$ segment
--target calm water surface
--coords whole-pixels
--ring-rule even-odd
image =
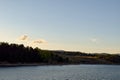
[[[120,66],[118,65],[65,65],[63,66],[39,66],[23,67],[12,67],[0,68],[0,80],[120,80]]]

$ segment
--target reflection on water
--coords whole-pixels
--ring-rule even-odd
[[[120,80],[120,66],[118,65],[66,65],[62,66],[39,66],[23,67],[12,67],[4,68],[0,68],[0,80]]]

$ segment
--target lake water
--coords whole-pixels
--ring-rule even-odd
[[[1,66],[0,71],[0,80],[120,80],[120,66],[118,65],[65,65],[63,66],[38,66],[22,67],[8,67],[2,68]]]

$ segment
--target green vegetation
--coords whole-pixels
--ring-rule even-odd
[[[64,62],[66,59],[59,56],[50,51],[44,50],[42,50],[38,48],[33,49],[32,47],[23,47],[25,46],[21,44],[21,45],[14,44],[2,43],[4,42],[0,43],[0,62],[1,64],[10,63],[25,63],[23,64],[28,63],[42,63],[53,64],[60,63],[64,63]]]
[[[42,50],[38,48],[27,47],[23,47],[25,46],[21,44],[22,45],[14,44],[10,44],[2,42],[0,44],[0,64],[34,64],[32,63],[41,64],[120,64],[120,55],[118,54],[104,54],[106,53],[98,54],[96,52],[96,54],[91,53],[91,54],[81,52],[77,52],[61,51],[56,51]]]

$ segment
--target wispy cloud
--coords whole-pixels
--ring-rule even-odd
[[[28,39],[28,36],[26,35],[22,35],[19,39],[19,40],[23,40],[23,41]]]
[[[25,44],[23,45],[28,46],[37,47],[41,45],[39,44],[47,44],[47,41],[43,39],[38,39],[40,38],[36,39],[32,39],[34,38],[27,36],[29,35],[24,35],[20,36],[20,37],[16,39],[16,42],[20,44]]]
[[[32,42],[36,44],[47,43],[46,40],[42,39],[37,39],[39,40],[35,40]]]
[[[93,42],[97,42],[97,39],[95,38],[89,39]]]
[[[91,38],[90,41],[93,42],[97,42],[99,40],[96,38]]]

